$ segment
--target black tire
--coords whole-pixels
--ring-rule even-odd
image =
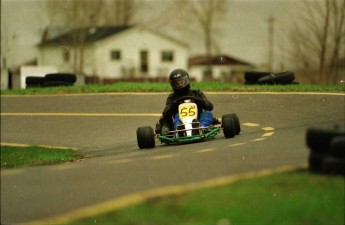
[[[293,72],[289,71],[286,71],[282,72],[274,74],[270,74],[260,78],[258,81],[259,84],[291,84],[295,78],[295,76]]]
[[[67,86],[72,86],[75,84],[72,82],[56,81],[48,81],[44,82],[42,86],[45,87],[52,87]]]
[[[308,167],[311,172],[320,173],[324,172],[323,171],[323,164],[325,157],[325,155],[321,154],[314,153],[310,153],[308,160]]]
[[[232,114],[228,114],[223,116],[224,117],[232,117],[234,122],[235,132],[236,136],[237,135],[241,132],[241,128],[239,118],[237,115],[238,114],[233,113]]]
[[[343,159],[336,158],[332,157],[326,157],[323,162],[323,168],[322,168],[324,172],[334,174],[344,174],[345,176],[345,160]]]
[[[244,73],[244,79],[245,77],[246,84],[257,84],[258,80],[263,77],[272,73],[273,72],[268,72],[252,71],[248,71]]]
[[[149,126],[144,126],[146,127],[139,127],[136,132],[137,136],[137,140],[138,146],[140,149],[145,149],[154,148],[155,146],[155,142],[153,128]]]
[[[244,84],[247,85],[258,85],[258,84],[257,80],[256,82],[252,81],[249,81],[245,80]]]
[[[336,158],[343,158],[341,159],[345,160],[345,136],[336,136],[331,140],[330,147],[330,152],[331,156],[335,157]]]
[[[326,129],[318,128],[309,128],[307,131],[306,140],[307,146],[310,148],[311,152],[317,153],[320,154],[330,154],[330,145],[333,138],[339,136],[344,136],[345,134],[345,129],[343,128]]]
[[[41,85],[35,85],[29,84],[31,85],[26,85],[26,89],[33,88],[40,88],[43,86]]]
[[[27,76],[25,81],[27,86],[29,85],[32,86],[38,86],[42,85],[45,81],[45,77]]]
[[[233,116],[231,114],[227,114],[222,117],[222,121],[223,133],[225,138],[233,138],[236,134],[235,126],[235,122]]]
[[[46,74],[45,77],[48,82],[64,82],[75,83],[77,78],[75,74],[65,73],[54,73],[52,74]]]

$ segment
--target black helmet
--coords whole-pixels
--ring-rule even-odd
[[[170,73],[169,78],[170,84],[172,88],[176,94],[188,93],[190,89],[190,86],[189,75],[187,71],[183,69],[175,69]]]

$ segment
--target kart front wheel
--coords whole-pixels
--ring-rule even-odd
[[[155,142],[153,128],[149,126],[144,126],[146,127],[139,127],[136,132],[137,134],[137,139],[138,147],[141,149],[145,149],[154,148],[155,146]]]
[[[236,135],[236,131],[234,118],[233,116],[229,114],[230,115],[224,115],[222,118],[222,123],[223,131],[225,138],[232,138]]]

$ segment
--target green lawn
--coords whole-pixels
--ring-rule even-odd
[[[46,94],[67,94],[71,93],[75,94],[80,93],[103,93],[126,92],[170,92],[171,88],[168,83],[138,82],[120,82],[109,85],[85,85],[79,86],[57,87],[35,88],[7,90],[1,90],[1,95],[23,95]],[[271,92],[276,91],[281,91],[285,92],[289,91],[306,92],[345,92],[345,85],[269,85],[248,85],[231,83],[221,82],[196,82],[191,84],[192,88],[207,91],[224,91],[247,92],[267,91]]]
[[[58,149],[42,147],[35,146],[23,147],[13,147],[1,146],[1,168],[17,168],[31,166],[36,166],[53,164],[57,164],[76,160],[82,157],[76,150],[70,149]]]
[[[119,210],[69,223],[75,225],[88,224],[100,224],[104,225],[108,224],[135,225],[168,225],[172,224],[187,225],[209,225],[214,224],[231,225],[262,225],[274,224],[285,225],[337,225],[344,224],[344,177],[340,176],[329,176],[312,174],[304,170],[302,171],[281,173],[263,177],[240,181],[236,183],[220,187],[199,190],[187,194],[176,196],[169,196],[157,199],[152,199],[143,204],[135,205]]]

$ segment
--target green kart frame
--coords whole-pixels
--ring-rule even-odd
[[[172,131],[168,131],[163,134],[155,133],[151,126],[138,127],[136,132],[137,136],[137,141],[139,149],[150,149],[155,147],[155,141],[156,139],[162,143],[167,144],[180,144],[196,142],[206,140],[214,137],[222,131],[225,138],[233,138],[241,132],[240,122],[238,116],[235,113],[223,115],[220,122],[212,124],[208,127],[201,127],[186,129],[179,129]],[[190,130],[196,130],[197,134],[188,136],[184,133]]]
[[[211,128],[199,128],[199,131],[201,131],[201,134],[194,135],[190,136],[185,136],[179,137],[178,134],[180,132],[184,132],[182,131],[171,131],[167,133],[172,133],[172,135],[162,135],[160,134],[156,135],[158,140],[162,142],[160,143],[171,144],[178,143],[180,144],[185,143],[196,142],[211,138],[214,138],[217,134],[221,132],[221,127],[219,126]],[[207,131],[208,129],[208,133]]]

